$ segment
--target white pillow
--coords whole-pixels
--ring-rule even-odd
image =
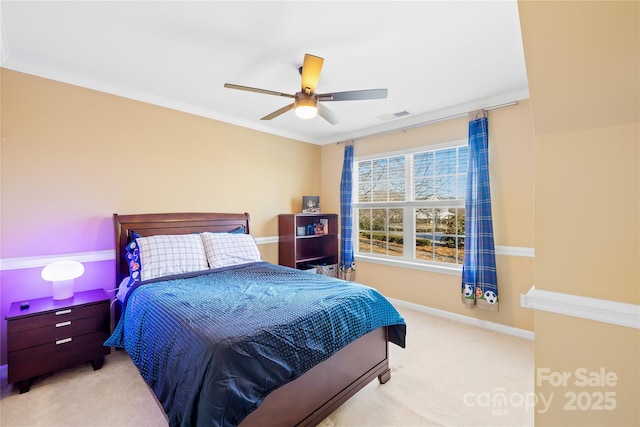
[[[136,239],[139,246],[141,270],[141,280],[148,280],[159,277],[177,274],[199,271],[208,269],[207,260],[201,238],[198,234],[186,234],[182,235],[159,235],[147,237],[141,237]]]
[[[205,232],[200,234],[205,250],[210,269],[252,262],[261,261],[262,259],[254,238],[249,234],[215,233]]]

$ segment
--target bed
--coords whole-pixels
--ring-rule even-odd
[[[257,259],[253,248],[239,254],[225,247],[252,240],[248,213],[171,213],[163,214],[113,215],[118,256],[116,275],[120,289],[112,307],[112,335],[104,345],[125,349],[166,413],[169,425],[273,426],[316,425],[376,377],[383,384],[390,379],[388,342],[405,347],[406,324],[394,307],[375,290],[365,286],[272,264]],[[130,270],[132,242],[137,243],[141,253],[152,254],[148,241],[172,239],[198,240],[204,241],[206,265],[203,270],[200,250],[192,257],[200,259],[188,272],[161,271],[157,277],[132,277],[139,272]],[[151,271],[151,256],[137,260]]]

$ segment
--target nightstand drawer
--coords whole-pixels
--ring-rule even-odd
[[[54,324],[48,324],[42,327],[15,332],[12,326],[14,322],[9,322],[7,345],[7,351],[10,352],[54,342],[65,338],[74,337],[92,332],[109,330],[109,313],[103,309],[97,316],[80,318],[76,320],[71,320],[55,319],[60,321]]]
[[[106,312],[109,312],[109,303],[107,302],[82,306],[64,308],[34,315],[17,318],[8,322],[8,334],[49,326],[54,326],[59,323],[98,315],[102,315]]]
[[[103,362],[103,357],[110,353],[110,348],[103,345],[110,334],[110,298],[102,288],[74,293],[73,297],[63,300],[55,300],[51,297],[36,298],[29,301],[17,301],[12,303],[6,317],[7,329],[8,383],[15,383],[22,393],[29,391],[31,379],[36,376],[56,371],[79,363],[90,362],[94,370],[101,369]]]
[[[82,362],[86,362],[109,353],[110,348],[102,346],[110,334],[106,330],[78,336],[62,339],[57,343],[53,342],[8,353],[8,382],[15,382],[60,369]]]

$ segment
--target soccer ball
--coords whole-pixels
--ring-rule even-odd
[[[486,291],[484,294],[484,298],[489,304],[493,304],[498,301],[496,300],[498,299],[496,294],[492,291]]]
[[[473,294],[473,287],[469,285],[464,285],[464,295],[466,298],[470,298]]]

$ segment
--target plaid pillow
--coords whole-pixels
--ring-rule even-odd
[[[252,262],[261,261],[262,259],[254,238],[248,234],[218,233],[203,232],[201,236],[210,268],[216,268]]]
[[[141,280],[149,280],[158,277],[204,270],[208,269],[207,259],[202,242],[198,234],[185,234],[183,235],[159,235],[147,237],[141,237],[136,240],[139,248],[141,272]]]

